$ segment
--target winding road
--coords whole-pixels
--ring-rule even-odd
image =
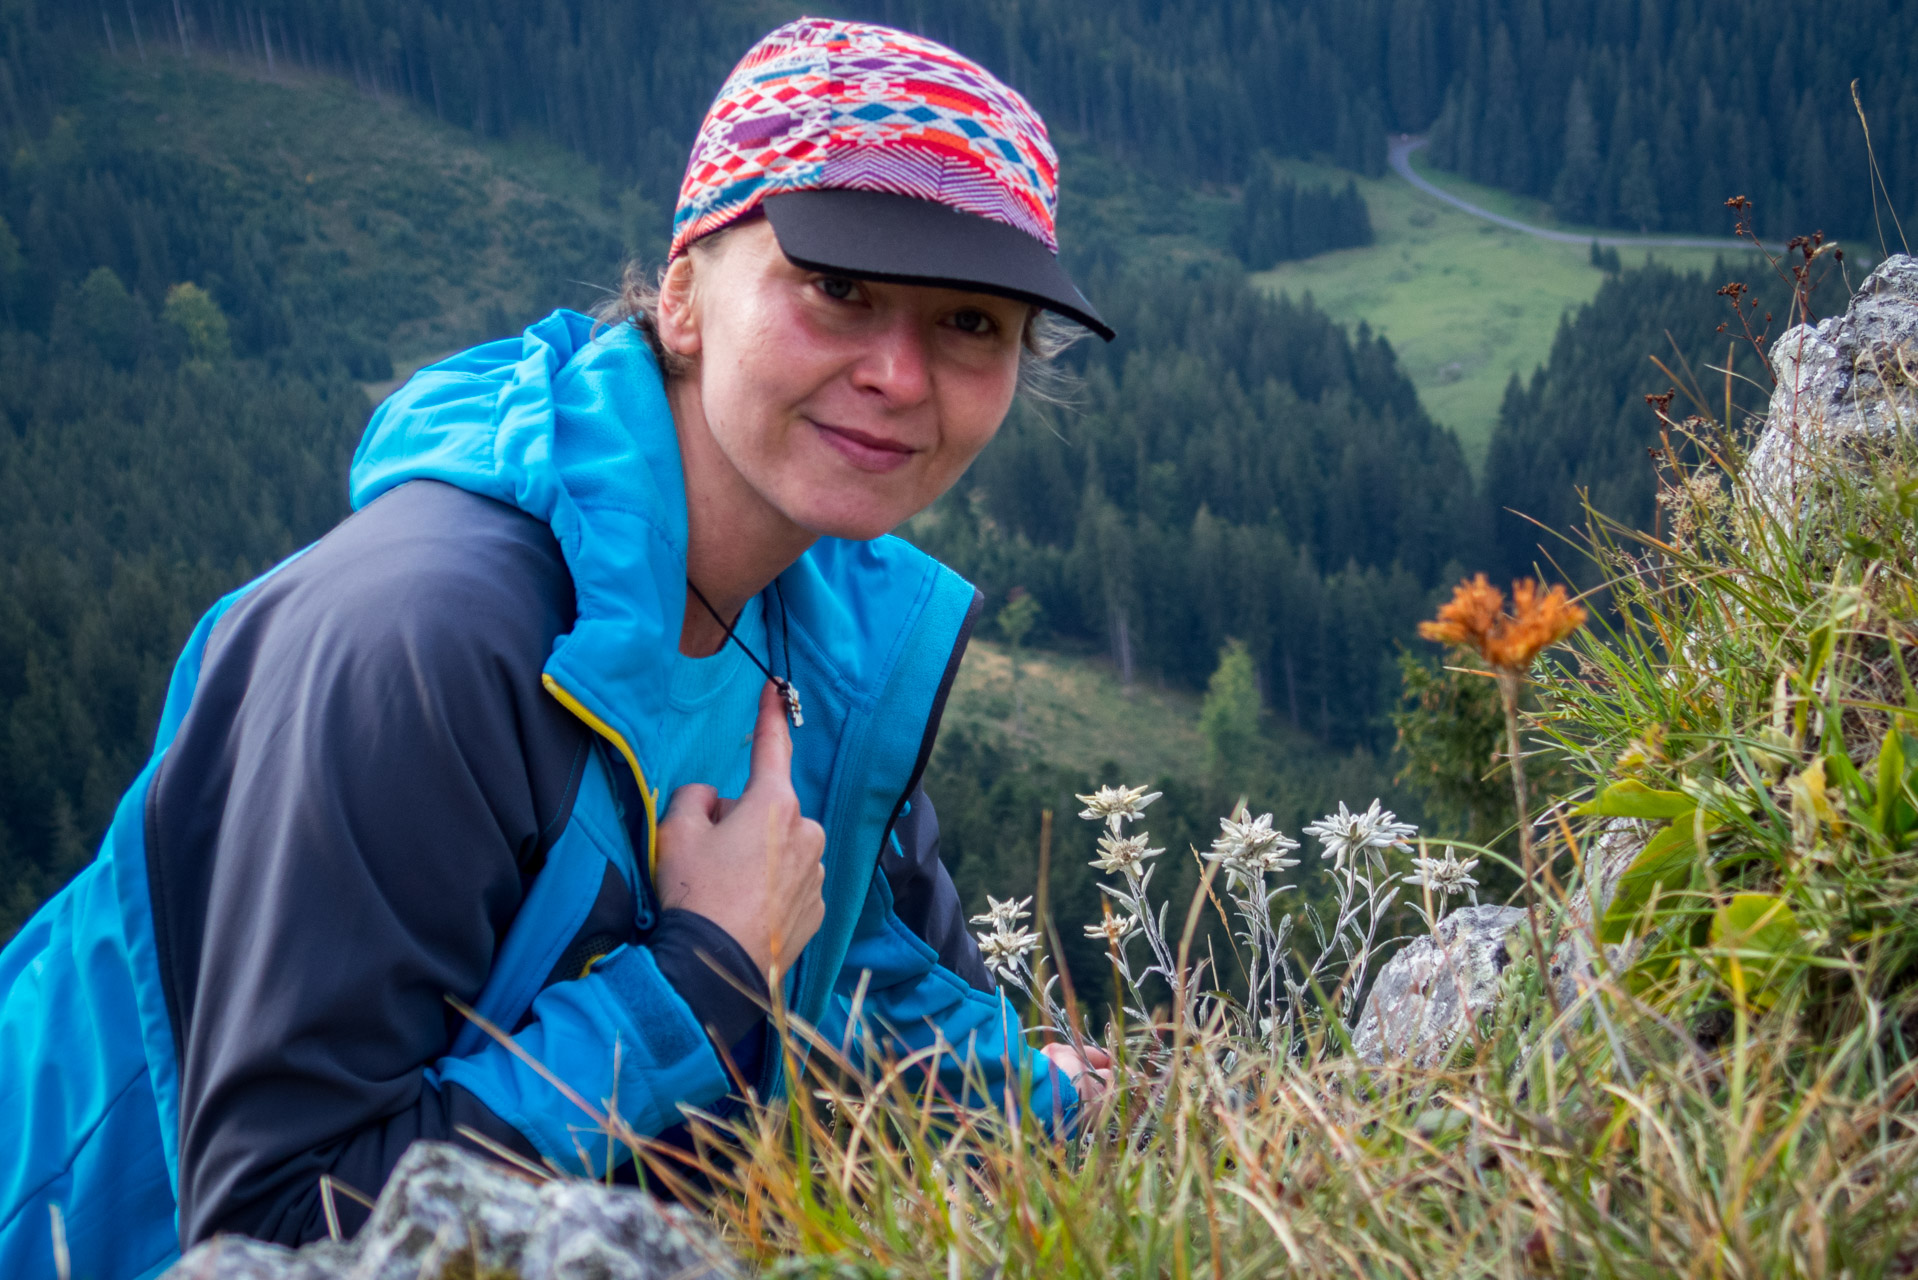
[[[1578,234],[1537,227],[1491,211],[1444,190],[1417,173],[1411,165],[1411,155],[1428,144],[1429,138],[1410,135],[1394,135],[1389,140],[1388,161],[1393,171],[1421,191],[1468,214],[1518,232],[1549,241],[1568,244],[1588,245],[1595,240],[1602,247],[1625,248],[1694,248],[1749,252],[1754,248],[1750,242],[1730,238],[1668,237],[1645,235],[1617,236]]]

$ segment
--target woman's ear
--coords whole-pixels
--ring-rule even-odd
[[[669,353],[684,358],[690,358],[698,354],[700,349],[693,254],[687,253],[672,261],[664,275],[658,292],[657,329],[660,342]]]

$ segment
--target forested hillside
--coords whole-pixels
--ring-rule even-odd
[[[1269,159],[1256,165],[1245,181],[1232,247],[1250,271],[1264,271],[1282,261],[1306,258],[1327,251],[1372,243],[1373,235],[1368,209],[1354,182],[1349,180],[1341,190],[1328,184],[1302,184],[1284,175]]]
[[[1905,67],[1918,40],[1918,14],[1893,0],[1858,0],[1814,10],[1776,0],[1357,0],[1330,6],[1303,0],[1113,0],[1004,0],[959,6],[911,0],[852,0],[818,10],[908,24],[980,57],[1031,96],[1056,126],[1167,173],[1237,184],[1253,172],[1259,153],[1321,157],[1364,174],[1382,171],[1387,131],[1433,132],[1432,160],[1479,180],[1551,200],[1565,218],[1611,226],[1725,233],[1724,199],[1744,193],[1758,201],[1760,233],[1777,237],[1815,228],[1855,236],[1876,230],[1864,140],[1848,96],[1854,78],[1871,121],[1893,208],[1918,223],[1918,91]],[[118,37],[207,49],[235,46],[258,58],[334,69],[379,92],[405,95],[448,120],[492,135],[535,129],[665,200],[675,186],[689,132],[730,60],[755,34],[802,7],[775,0],[686,5],[584,0],[535,7],[510,0],[397,0],[344,7],[315,0],[134,0],[127,9],[75,10],[67,20],[97,44],[118,24]],[[15,41],[7,110],[44,113],[50,63],[24,66]]]
[[[1585,527],[1585,503],[1632,528],[1656,529],[1661,517],[1655,506],[1657,457],[1666,446],[1645,396],[1680,390],[1673,411],[1681,418],[1699,409],[1683,392],[1701,393],[1721,420],[1728,390],[1734,406],[1731,420],[1741,426],[1765,409],[1772,378],[1719,286],[1733,276],[1722,262],[1708,276],[1650,264],[1611,274],[1592,302],[1563,318],[1548,361],[1523,382],[1515,377],[1508,387],[1486,461],[1484,485],[1497,552],[1484,561],[1502,564],[1510,575],[1529,574],[1549,557],[1569,576],[1595,582],[1597,572],[1563,536]],[[1754,275],[1744,300],[1756,337],[1776,338],[1788,325],[1791,293],[1776,276]],[[1810,298],[1814,319],[1825,301],[1840,306],[1849,291],[1835,272]],[[1695,456],[1683,439],[1668,442],[1683,457]]]
[[[147,755],[172,659],[197,615],[219,595],[330,528],[345,512],[345,469],[370,407],[358,381],[390,376],[389,344],[445,346],[509,330],[557,304],[588,304],[594,293],[567,280],[612,279],[622,250],[617,209],[566,200],[561,170],[505,172],[454,132],[400,119],[345,87],[322,84],[272,95],[230,74],[190,74],[181,62],[156,58],[145,73],[118,62],[74,61],[46,128],[21,135],[0,174],[0,931],[89,859],[119,794]]]
[[[1429,112],[1435,92],[1444,105],[1432,125],[1432,161],[1475,179],[1550,200],[1563,219],[1623,228],[1730,233],[1726,199],[1743,193],[1757,202],[1757,230],[1776,240],[1820,228],[1832,235],[1873,236],[1881,220],[1897,246],[1881,201],[1877,218],[1863,131],[1851,103],[1850,84],[1856,80],[1892,205],[1909,229],[1918,220],[1918,84],[1910,74],[1911,51],[1918,46],[1918,10],[1897,0],[1855,0],[1812,8],[1777,0],[1624,0],[1459,0],[1431,5],[1395,0],[1393,12],[1430,36],[1432,53],[1416,60],[1432,71],[1417,105]],[[1415,129],[1416,114],[1395,116],[1401,127]]]

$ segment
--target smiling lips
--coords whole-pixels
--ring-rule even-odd
[[[904,466],[918,450],[903,443],[846,427],[835,427],[811,421],[823,440],[860,470],[875,473],[887,473]]]

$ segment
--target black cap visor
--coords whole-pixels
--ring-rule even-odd
[[[842,189],[783,192],[761,202],[785,256],[798,266],[868,279],[978,291],[1013,298],[1063,315],[1111,341],[1116,335],[1070,280],[1054,256],[1039,240],[1009,225],[932,201],[889,193]]]

